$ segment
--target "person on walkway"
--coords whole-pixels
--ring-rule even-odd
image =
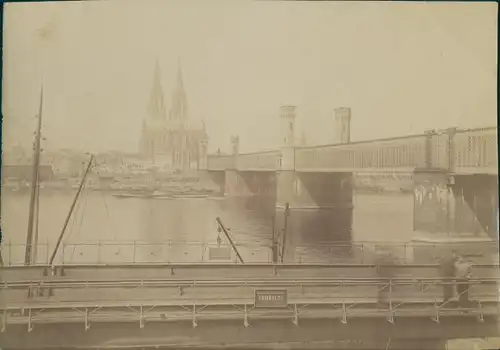
[[[377,256],[376,261],[376,269],[378,277],[381,279],[381,284],[377,286],[378,288],[378,293],[377,300],[379,304],[383,304],[387,303],[387,298],[390,291],[392,287],[391,284],[391,279],[393,278],[394,272],[392,267],[395,263],[395,260],[392,255],[388,252],[383,252]]]
[[[455,275],[455,264],[458,258],[458,257],[455,251],[452,251],[450,255],[446,256],[442,260],[440,264],[441,276],[444,280],[443,287],[443,303],[447,303],[454,295],[455,283],[454,279]]]
[[[457,293],[459,298],[460,306],[465,309],[469,304],[469,290],[470,286],[469,281],[471,277],[472,273],[472,264],[461,257],[456,260],[455,266],[457,282]]]
[[[272,242],[272,248],[271,246],[272,252],[272,263],[274,264],[278,264],[279,258],[278,247],[278,243],[274,238]]]

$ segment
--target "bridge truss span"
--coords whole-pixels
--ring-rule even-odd
[[[220,155],[216,154],[214,155],[208,155],[207,164],[208,170],[213,171],[222,171],[233,168],[233,157],[230,155]]]
[[[477,173],[494,174],[498,174],[498,140],[496,127],[467,130],[457,132],[454,137],[453,153],[454,157],[452,165],[454,173],[462,174]]]
[[[294,170],[300,172],[354,172],[358,171],[377,172],[399,172],[410,173],[417,169],[442,169],[459,174],[498,174],[497,137],[497,127],[484,127],[486,128],[466,129],[449,128],[445,130],[431,131],[422,134],[373,140],[324,145],[292,147],[294,152]],[[240,171],[267,171],[272,172],[281,170],[282,149],[244,154],[224,155],[210,155],[208,161],[208,171],[223,171],[229,169],[234,169]]]
[[[245,169],[245,171],[260,171],[279,170],[279,160],[281,152],[274,150],[270,150],[272,151],[267,151],[251,153],[242,154],[238,156],[238,168]]]
[[[426,159],[425,157],[426,137],[422,135],[413,136],[370,141],[355,142],[346,144],[298,148],[296,151],[296,170],[310,172],[328,171],[349,172],[354,170],[373,171],[387,171],[392,168],[396,171],[410,172],[417,168],[425,166]]]

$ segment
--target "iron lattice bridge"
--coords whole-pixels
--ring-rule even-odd
[[[82,323],[85,330],[90,328],[91,324],[135,322],[143,329],[147,322],[165,322],[190,321],[193,327],[197,327],[199,322],[210,321],[228,321],[241,322],[245,328],[262,319],[291,322],[298,326],[300,319],[337,319],[344,324],[353,318],[377,318],[394,324],[400,318],[430,318],[438,324],[442,318],[451,317],[477,318],[477,322],[483,322],[484,318],[499,315],[498,278],[472,278],[461,293],[468,293],[470,301],[465,304],[453,299],[443,303],[443,289],[445,285],[461,286],[461,282],[438,278],[354,278],[350,279],[326,278],[293,279],[282,278],[227,280],[170,279],[107,280],[81,281],[74,280],[6,282],[2,284],[3,304],[0,309],[2,313],[2,332],[8,331],[9,325],[26,325],[28,333],[32,331],[35,324],[51,324]]]

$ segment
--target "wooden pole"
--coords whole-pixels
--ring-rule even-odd
[[[216,220],[220,227],[223,231],[225,235],[229,241],[233,249],[237,255],[237,256],[243,265],[244,263],[244,262],[236,247],[227,231],[220,218],[218,217],[217,216]]]
[[[283,234],[281,254],[281,260],[282,264],[284,262],[284,258],[286,242],[288,227],[289,207],[289,203],[286,203],[285,207],[284,216],[284,225]]]
[[[80,194],[84,184],[87,176],[91,168],[94,159],[94,155],[92,155],[85,172],[79,187],[76,195],[71,206],[63,227],[49,262],[49,265],[52,265],[65,232],[70,219],[72,214],[78,198]]]
[[[31,187],[30,205],[29,210],[28,226],[26,242],[25,259],[25,265],[31,265],[33,260],[32,252],[33,244],[33,234],[35,214],[36,196],[36,189],[38,181],[38,170],[40,162],[40,146],[41,132],[42,120],[43,98],[43,86],[42,86],[40,98],[39,110],[38,115],[38,122],[37,129],[35,137],[34,152]]]
[[[39,214],[40,206],[39,208],[40,196],[40,169],[38,169],[36,188],[36,203],[35,208],[36,208],[34,233],[33,246],[34,250],[32,252],[32,260],[35,265],[37,261],[38,252],[39,232]]]
[[[278,238],[276,232],[275,224],[276,218],[274,214],[272,217],[272,248],[271,246],[272,252],[272,260],[273,264],[277,264],[278,262],[278,241],[277,243]]]

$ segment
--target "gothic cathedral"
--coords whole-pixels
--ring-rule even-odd
[[[188,111],[187,97],[184,88],[181,65],[179,60],[176,85],[173,91],[171,105],[168,114],[165,106],[160,69],[158,62],[156,64],[147,116],[143,121],[140,148],[141,155],[145,158],[151,160],[153,164],[161,168],[182,171],[193,169],[199,169],[206,156],[208,138],[204,123],[200,120],[190,119]]]

